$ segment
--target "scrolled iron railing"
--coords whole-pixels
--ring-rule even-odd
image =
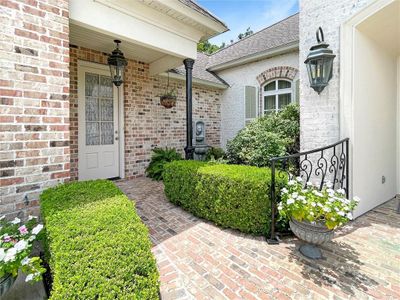
[[[270,237],[266,240],[270,244],[279,244],[278,234],[276,230],[277,210],[276,212],[277,203],[279,200],[279,188],[277,185],[277,176],[282,177],[287,177],[289,180],[298,176],[302,177],[305,185],[309,181],[316,182],[321,190],[325,183],[329,181],[336,188],[341,188],[345,189],[347,198],[349,197],[349,137],[328,146],[312,150],[281,157],[275,157],[270,160],[271,166],[271,216]]]

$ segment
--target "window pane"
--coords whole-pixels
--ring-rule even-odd
[[[99,145],[100,143],[100,133],[99,122],[86,122],[86,145]]]
[[[256,118],[257,114],[257,91],[255,87],[251,86],[245,86],[245,118],[248,119]]]
[[[113,121],[113,99],[102,99],[101,102],[101,120],[104,121]]]
[[[268,84],[264,86],[264,91],[271,91],[276,90],[276,81],[272,81],[274,82],[271,82]]]
[[[291,83],[288,81],[283,80],[279,80],[278,83],[278,89],[282,89],[291,88]]]
[[[264,109],[266,110],[275,109],[276,107],[276,102],[275,104],[276,98],[276,96],[265,96],[264,99]]]
[[[97,74],[85,73],[85,96],[98,96],[99,82],[99,77]]]
[[[276,112],[275,110],[266,110],[265,112],[264,110],[264,115],[268,115],[272,114]]]
[[[113,144],[114,138],[114,131],[113,122],[102,122],[101,125],[101,144],[104,145],[108,145]]]
[[[99,110],[98,99],[96,98],[90,97],[86,97],[85,106],[85,113],[86,121],[97,121],[99,118]]]
[[[291,100],[291,94],[282,94],[278,96],[279,109],[281,109],[285,106],[289,104],[290,104]]]
[[[100,78],[100,96],[103,97],[112,98],[113,96],[113,84],[111,78],[112,77],[102,76]]]

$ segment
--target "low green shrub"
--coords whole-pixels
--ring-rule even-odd
[[[44,191],[40,198],[41,212],[45,223],[46,233],[46,244],[53,281],[50,299],[158,299],[159,283],[159,277],[155,260],[151,252],[151,243],[148,237],[148,231],[136,213],[134,205],[112,182],[103,180],[76,182],[58,186]]]
[[[249,166],[218,164],[210,164],[194,161],[178,161],[170,163],[165,166],[164,176],[165,194],[170,201],[182,207],[195,215],[209,220],[223,227],[237,229],[243,232],[258,234],[268,234],[270,226],[270,188],[271,174],[270,169]],[[279,185],[283,185],[286,180],[277,178]]]
[[[156,148],[151,151],[153,152],[150,163],[146,170],[146,173],[148,177],[158,181],[162,180],[163,178],[164,165],[169,162],[182,159],[182,157],[175,149],[171,148],[172,149],[166,148],[164,149],[160,148]]]
[[[269,162],[270,158],[298,152],[299,148],[299,136],[300,132],[299,115],[299,106],[296,104],[289,104],[282,111],[259,118],[249,124],[238,133],[227,145],[227,157],[230,162],[236,164],[241,164],[252,165],[261,167],[265,166],[269,166]]]

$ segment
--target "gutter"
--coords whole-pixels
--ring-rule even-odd
[[[232,60],[225,63],[218,64],[207,68],[207,71],[215,72],[216,71],[221,71],[230,68],[260,60],[269,58],[290,52],[297,50],[299,50],[299,41],[295,41],[285,45],[276,47],[265,51],[256,53],[251,55]]]
[[[216,83],[206,80],[193,77],[192,80],[192,81],[194,84],[203,85],[214,88],[219,89],[227,89],[228,87],[227,85],[220,83]],[[186,79],[185,75],[177,74],[179,73],[174,73],[170,72],[169,74],[169,78],[181,81],[185,81]],[[168,73],[166,72],[164,72],[157,75],[164,77],[168,77]]]

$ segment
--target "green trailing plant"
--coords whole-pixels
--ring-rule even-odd
[[[214,159],[215,160],[225,159],[226,158],[226,154],[225,152],[222,148],[216,147],[210,147],[207,151],[205,159],[207,161]]]
[[[41,213],[45,223],[46,231],[46,253],[50,254],[49,261],[53,282],[50,299],[158,299],[159,285],[159,277],[155,260],[151,252],[151,243],[148,236],[148,230],[137,215],[133,202],[126,197],[112,182],[104,180],[76,182],[58,186],[44,191],[40,197]]]
[[[195,215],[211,221],[223,227],[236,229],[246,233],[265,234],[269,233],[271,212],[270,207],[270,190],[271,174],[270,169],[246,166],[219,164],[211,164],[195,161],[176,161],[165,165],[164,179],[165,193],[169,201],[182,207]],[[277,185],[282,187],[286,180],[280,176]]]
[[[235,138],[228,142],[227,147],[227,157],[230,162],[236,164],[241,164],[252,165],[261,167],[265,166],[269,166],[269,162],[270,158],[298,152],[299,148],[299,136],[300,132],[299,119],[299,106],[296,104],[290,104],[278,113],[274,113],[257,119],[250,123],[237,134]]]
[[[163,179],[163,173],[165,164],[176,160],[181,160],[182,158],[181,154],[178,153],[175,149],[171,148],[156,148],[152,150],[152,156],[149,165],[146,170],[146,173],[148,177],[153,179],[159,181]]]

